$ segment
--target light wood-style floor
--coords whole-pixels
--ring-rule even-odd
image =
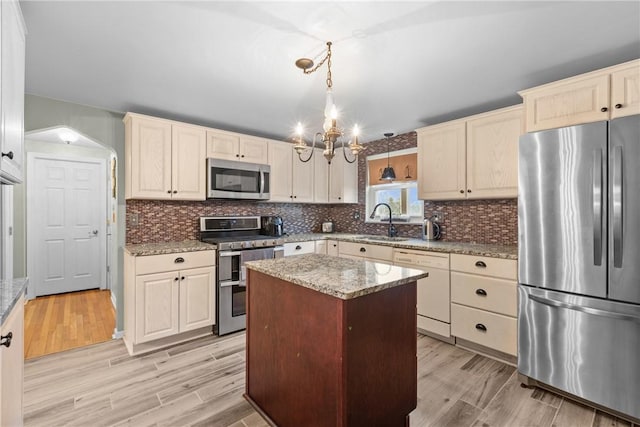
[[[115,325],[115,311],[111,302],[109,290],[90,290],[84,291],[40,297],[30,300],[25,306],[25,360],[40,356],[111,340]]]
[[[267,425],[243,399],[245,380],[245,336],[244,332],[224,337],[208,337],[139,357],[129,357],[122,341],[118,340],[30,360],[25,364],[25,426],[52,426],[67,425],[90,426],[126,425],[263,427]],[[521,388],[513,367],[418,334],[418,407],[411,415],[411,426],[510,426],[575,427],[632,426],[625,422],[540,389]]]

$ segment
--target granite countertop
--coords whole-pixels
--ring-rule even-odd
[[[428,276],[427,272],[419,270],[370,261],[338,258],[327,255],[315,254],[306,254],[269,260],[251,261],[245,263],[247,268],[332,296],[342,299],[351,299],[415,281]]]
[[[216,246],[196,240],[187,240],[185,241],[157,243],[135,244],[125,244],[124,251],[133,256],[141,256],[167,254],[186,252],[209,250],[215,250]]]
[[[20,279],[2,280],[0,282],[0,326],[4,324],[4,322],[20,297],[25,292],[28,282],[28,278],[18,278]]]
[[[383,235],[380,240],[373,240],[369,237],[381,237],[358,234],[330,233],[332,234],[312,233],[285,235],[284,242],[288,243],[312,240],[320,240],[327,239],[388,246],[399,248],[469,255],[490,257],[516,260],[518,255],[517,245],[478,244],[474,243],[453,242],[441,241],[429,241],[416,238],[401,238],[394,240],[385,240]]]

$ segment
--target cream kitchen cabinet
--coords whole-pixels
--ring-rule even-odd
[[[314,188],[315,182],[314,171],[314,163],[313,159],[308,162],[301,162],[294,151],[292,144],[278,141],[269,141],[269,154],[271,170],[271,176],[270,201],[283,202],[309,203],[314,202]]]
[[[0,87],[0,148],[1,152],[0,163],[0,182],[8,184],[21,183],[23,178],[24,142],[24,105],[25,83],[25,36],[26,30],[18,0],[3,0],[0,4],[0,69]]]
[[[358,203],[358,161],[349,164],[345,159],[341,148],[335,150],[335,155],[329,166],[329,203]]]
[[[640,113],[640,59],[629,62],[524,90],[518,93],[523,97],[526,120],[526,131],[531,132],[617,118]]]
[[[433,200],[507,198],[517,198],[517,181],[518,141],[523,130],[521,106],[513,106],[441,124],[418,129],[418,190],[420,199]]]
[[[230,160],[237,160],[252,163],[267,164],[269,159],[268,152],[268,141],[264,139],[235,133],[216,130],[209,130],[206,135],[207,140],[206,147],[206,153],[207,157]]]
[[[315,203],[329,203],[329,165],[324,156],[322,149],[315,149],[315,152],[313,156],[313,174],[314,178],[313,201]]]
[[[125,193],[127,199],[193,200],[206,200],[206,132],[204,128],[131,113],[127,113],[124,119],[125,125]]]
[[[430,276],[417,280],[417,323],[418,329],[434,334],[446,340],[451,341],[450,336],[450,289],[449,254],[445,253],[432,252],[395,248],[393,252],[393,261],[394,265],[424,270],[428,272]]]
[[[23,426],[23,388],[24,366],[24,297],[20,296],[16,302],[14,307],[5,319],[0,330],[1,336],[6,337],[11,333],[10,346],[0,345],[0,426]],[[4,337],[3,342],[7,343],[8,339]]]
[[[132,256],[125,253],[125,343],[130,354],[139,354],[179,342],[212,333],[212,326],[215,322],[215,250],[144,256]]]
[[[315,253],[320,254],[327,254],[327,240],[316,240],[315,243]]]
[[[305,254],[316,253],[316,241],[306,241],[304,242],[300,242],[284,243],[284,256],[298,255]]]
[[[327,255],[335,256],[339,256],[338,241],[334,240],[326,240],[327,244],[326,247],[326,251]]]
[[[452,254],[451,259],[451,334],[464,341],[458,340],[458,344],[465,346],[465,341],[486,349],[494,350],[511,357],[517,355],[517,261],[513,260]]]
[[[338,253],[340,257],[360,259],[366,259],[374,261],[380,261],[390,263],[392,263],[393,257],[393,247],[389,246],[379,245],[365,243],[361,243],[342,241],[338,241]]]

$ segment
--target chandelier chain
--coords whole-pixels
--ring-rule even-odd
[[[331,42],[327,42],[327,54],[317,65],[312,68],[307,70],[307,69],[303,70],[304,74],[310,74],[316,71],[326,62],[328,67],[326,83],[328,88],[332,88],[331,60],[331,54],[332,56],[331,48]]]

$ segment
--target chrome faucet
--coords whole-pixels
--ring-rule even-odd
[[[393,224],[392,223],[392,210],[389,204],[385,203],[378,203],[373,209],[372,213],[370,215],[370,219],[373,219],[375,217],[375,213],[378,207],[382,205],[387,207],[389,211],[389,221],[388,236],[391,237],[396,237],[397,235],[397,231]]]

